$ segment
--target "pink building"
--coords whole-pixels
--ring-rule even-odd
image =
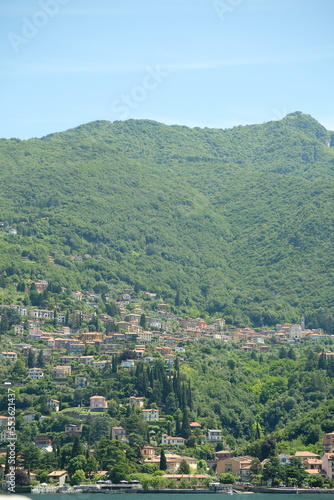
[[[323,442],[323,451],[326,453],[333,453],[334,449],[334,433],[327,433],[324,435]]]
[[[100,408],[108,408],[108,404],[105,397],[96,395],[97,396],[92,396],[90,399],[90,407],[91,409]]]

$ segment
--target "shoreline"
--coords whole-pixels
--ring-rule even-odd
[[[28,493],[28,495],[51,494],[69,495],[76,494],[84,495],[89,494],[116,494],[120,493],[122,494],[126,493],[133,494],[217,494],[227,494],[227,490],[197,489],[151,489],[147,490],[141,489],[127,489],[119,488],[121,489],[98,491],[79,491],[81,490],[54,492]],[[315,489],[299,488],[282,488],[257,487],[246,490],[238,490],[237,488],[233,488],[233,494],[312,494],[334,494],[334,489],[314,488]]]

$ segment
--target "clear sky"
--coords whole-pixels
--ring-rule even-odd
[[[151,119],[165,123],[192,126],[226,128],[241,124],[261,123],[282,118],[286,114],[297,110],[311,115],[329,129],[334,130],[334,100],[333,96],[334,66],[334,0],[2,0],[0,5],[1,102],[1,122],[0,137],[17,137],[22,139],[38,137],[100,119],[112,121],[133,118]]]

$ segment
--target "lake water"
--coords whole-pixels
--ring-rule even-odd
[[[157,493],[125,493],[81,494],[50,494],[24,495],[34,500],[110,500],[110,496],[114,500],[200,500],[212,500],[227,499],[231,497],[223,493],[190,493],[186,494],[174,493]],[[261,494],[254,493],[250,494],[232,494],[234,500],[271,500],[276,498],[276,500],[290,500],[294,498],[294,494],[278,493],[280,494],[268,493]],[[334,493],[323,494],[314,492],[313,494],[307,493],[299,493],[297,498],[300,500],[334,500]]]

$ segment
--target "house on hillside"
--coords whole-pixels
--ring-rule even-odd
[[[291,455],[285,454],[286,453],[282,453],[278,455],[278,458],[281,464],[284,465],[290,462]]]
[[[17,335],[23,335],[24,331],[24,326],[20,324],[17,324],[13,326],[14,332]]]
[[[330,479],[333,479],[334,477],[334,454],[332,453],[324,453],[323,457],[322,458],[322,469],[326,472],[326,476]]]
[[[105,397],[96,395],[91,397],[90,398],[90,408],[93,409],[108,408],[108,404]]]
[[[76,376],[75,379],[75,387],[77,387],[86,388],[89,384],[88,378],[84,376]]]
[[[94,360],[95,359],[93,355],[84,355],[79,357],[79,362],[84,364],[87,365],[91,364]]]
[[[219,460],[223,460],[231,457],[231,452],[227,450],[220,450],[222,451],[213,452],[213,456],[216,461]]]
[[[69,482],[69,476],[67,471],[52,471],[52,472],[48,474],[49,482],[55,484],[56,484],[60,487],[64,486],[65,484]]]
[[[236,476],[248,480],[250,476],[250,469],[251,463],[254,457],[248,456],[241,456],[237,457],[231,457],[226,459],[218,460],[217,464],[216,473],[218,475],[223,473],[232,472]]]
[[[126,437],[126,429],[120,426],[114,426],[116,427],[112,427],[112,439],[115,440],[128,441]]]
[[[121,363],[121,367],[131,368],[132,367],[136,364],[135,363],[134,359],[128,359],[126,360],[122,360]]]
[[[145,421],[158,421],[159,419],[159,410],[155,409],[144,409],[146,410],[142,410],[143,417]]]
[[[151,446],[144,446],[141,450],[141,455],[144,457],[151,457],[155,456],[155,448]]]
[[[295,458],[299,458],[304,463],[305,463],[310,459],[320,459],[320,455],[307,451],[297,451],[294,456]]]
[[[129,398],[129,402],[130,406],[136,407],[137,408],[141,408],[144,406],[145,402],[145,398],[143,397],[138,397],[132,396]]]
[[[83,428],[82,424],[70,424],[66,425],[64,430],[66,434],[71,435],[77,435],[82,433],[82,428]]]
[[[165,453],[167,465],[167,471],[177,472],[179,468],[181,463],[183,460],[191,467],[196,470],[197,468],[197,459],[192,457],[178,455],[173,453]],[[160,456],[149,456],[144,460],[145,464],[148,463],[153,463],[159,466],[160,460]]]
[[[334,451],[334,432],[330,433],[326,433],[323,438],[323,451],[326,453],[333,453]]]
[[[54,311],[47,310],[33,309],[28,312],[29,316],[35,318],[39,318],[51,320],[54,319]]]
[[[218,441],[222,440],[222,430],[213,429],[209,429],[207,432],[207,441]]]
[[[34,380],[38,380],[44,376],[44,371],[40,368],[29,368],[28,371],[28,377]]]
[[[37,435],[35,439],[35,446],[43,451],[52,452],[53,450],[53,437],[49,435]]]
[[[60,408],[60,401],[59,401],[55,399],[49,399],[47,402],[47,408],[52,412],[59,412]]]
[[[25,422],[29,422],[29,423],[34,421],[35,419],[35,413],[29,412],[28,413],[22,414],[22,417]]]
[[[71,375],[71,366],[56,366],[58,367],[54,367],[51,372],[52,376],[54,379],[61,378],[65,378]]]
[[[1,414],[0,419],[0,429],[7,429],[8,425],[9,417],[7,416],[2,416]]]
[[[81,333],[79,336],[80,340],[84,343],[91,342],[102,341],[103,339],[103,334],[99,332],[84,332],[86,333]]]
[[[0,354],[0,358],[16,362],[17,360],[17,353],[13,352],[1,352]]]
[[[185,439],[181,437],[175,437],[169,436],[166,434],[162,434],[161,443],[163,445],[183,446],[185,445]]]

